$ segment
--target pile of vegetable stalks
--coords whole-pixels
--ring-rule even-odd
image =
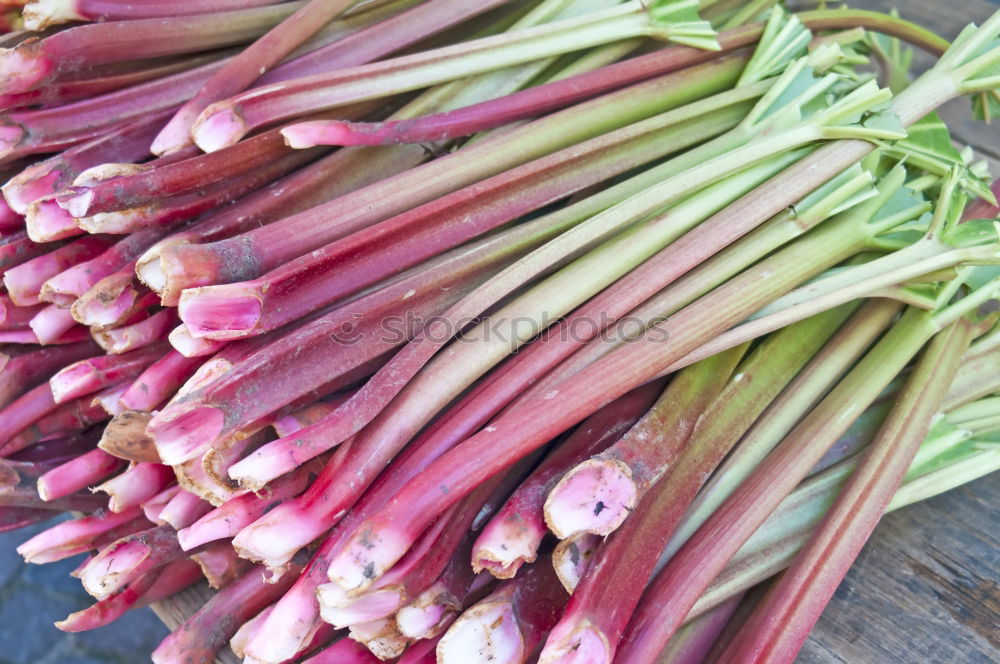
[[[948,41],[896,16],[841,7],[796,11],[769,0],[178,0],[168,3],[107,0],[5,1],[0,71],[0,155],[4,200],[0,213],[0,529],[11,530],[71,513],[17,549],[33,565],[82,555],[75,573],[96,603],[56,624],[69,632],[96,628],[206,580],[217,592],[154,651],[156,664],[209,663],[227,646],[248,664],[360,662],[540,664],[791,662],[882,514],[1000,469],[1000,189],[968,148],[955,147],[935,108],[965,94],[982,120],[1000,111],[1000,13]],[[915,79],[908,70],[912,45],[936,56],[935,66]]]

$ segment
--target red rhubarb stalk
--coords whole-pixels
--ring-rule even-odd
[[[719,662],[791,662],[800,650],[814,624],[885,511],[925,438],[959,367],[962,353],[967,349],[974,335],[974,325],[963,319],[941,332],[923,354],[872,444],[864,454],[858,466],[801,553],[757,607],[721,657]]]
[[[219,241],[294,214],[415,166],[427,158],[426,150],[418,145],[383,150],[340,150],[237,201],[231,206],[180,232],[169,236],[146,251],[138,261],[136,271],[140,278],[161,296],[164,306],[177,306],[182,289],[213,284],[238,280],[208,268],[203,270],[196,258],[174,258],[187,253],[199,254],[198,244]],[[231,271],[244,269],[235,265],[222,265],[223,270]],[[200,265],[194,272],[185,271],[191,265]]]
[[[4,407],[15,397],[47,380],[52,373],[67,365],[90,356],[98,355],[99,351],[93,342],[90,341],[74,345],[62,345],[56,347],[18,351],[7,349],[0,353],[0,407]]]
[[[24,229],[10,234],[4,234],[0,239],[0,272],[26,262],[33,258],[41,255],[52,249],[51,245],[35,243]]]
[[[228,542],[219,542],[208,546],[190,556],[199,566],[210,587],[214,589],[224,588],[248,571],[251,566],[249,562],[238,557],[236,553]]]
[[[279,23],[230,60],[203,85],[194,96],[175,114],[153,142],[152,151],[157,154],[170,152],[190,144],[190,131],[194,122],[205,108],[211,104],[247,89],[257,79],[300,45],[354,4],[355,0],[310,0],[304,3],[288,3],[274,8],[293,9],[294,13],[285,11]],[[248,10],[262,13],[264,10]]]
[[[335,309],[311,322],[285,334],[221,379],[215,381],[201,393],[193,394],[165,409],[151,424],[149,430],[165,459],[186,460],[218,439],[261,418],[324,384],[403,343],[415,332],[407,322],[408,318],[424,320],[440,313],[508,261],[546,238],[547,234],[528,225],[483,240],[469,248],[456,250],[437,259],[425,270],[415,269],[409,276]],[[318,449],[286,439],[270,450],[292,446],[303,449],[293,459],[272,467],[271,480],[341,441]],[[252,383],[268,384],[271,397],[268,401],[240,399],[239,395]],[[298,371],[288,371],[288,363],[282,357],[294,358]],[[282,394],[275,392],[276,385],[282,385]]]
[[[179,387],[187,380],[203,362],[198,358],[194,359],[186,358],[171,349],[150,365],[136,379],[119,399],[125,408],[136,411],[152,411],[161,405],[174,394]]]
[[[70,306],[101,280],[118,272],[135,261],[136,257],[166,233],[168,229],[151,229],[132,234],[121,240],[97,257],[72,267],[51,278],[43,284],[40,296],[42,300],[66,307]]]
[[[28,391],[6,406],[0,413],[0,441],[4,441],[0,448],[0,455],[5,457],[18,451],[18,445],[10,446],[11,440],[20,432],[57,409],[58,405],[47,382]],[[30,442],[20,445],[28,446]]]
[[[195,69],[91,98],[52,108],[9,112],[0,128],[0,158],[7,159],[27,155],[54,151],[97,138],[108,132],[164,110],[172,109],[192,94],[215,71],[221,66],[217,61]]]
[[[482,142],[473,144],[461,150],[265,227],[223,241],[201,246],[197,252],[199,269],[210,270],[214,277],[224,270],[223,264],[238,264],[242,268],[237,274],[231,269],[224,271],[228,281],[242,281],[256,278],[292,259],[422,204],[434,205],[435,199],[554,152],[646,118],[691,100],[705,96],[731,85],[733,75],[726,70],[739,66],[728,60],[714,69],[715,76],[695,78],[685,71],[626,89],[548,116],[506,134],[502,143]],[[677,85],[682,81],[692,81],[689,86]],[[627,98],[629,102],[626,108],[621,102]]]
[[[443,248],[452,247],[586,187],[720,132],[736,121],[706,114],[703,124],[681,125],[682,121],[697,118],[689,106],[561,150],[450,194],[338,240],[271,271],[252,281],[188,290],[180,299],[181,316],[194,334],[216,338],[242,336],[272,329],[429,257]],[[658,99],[659,110],[688,102],[731,84],[743,64],[743,57],[734,56],[666,78],[682,80],[699,75],[697,87],[672,85],[670,94],[663,90]],[[202,321],[215,306],[237,308],[241,314],[230,328],[209,327]],[[746,91],[746,98],[753,99],[756,89]],[[287,304],[294,288],[295,306]],[[736,117],[737,103],[727,109]]]
[[[30,328],[39,343],[44,345],[54,343],[60,338],[70,332],[77,327],[77,322],[73,317],[70,311],[53,304],[42,309],[33,317],[29,323]]]
[[[654,403],[663,391],[665,381],[655,381],[616,400],[587,419],[541,463],[538,467],[518,488],[486,526],[475,542],[472,554],[472,566],[476,573],[486,568],[495,578],[513,578],[524,563],[533,563],[547,530],[544,523],[543,506],[546,496],[565,471],[579,461],[604,450],[632,427]]]
[[[212,151],[236,142],[253,127],[319,110],[424,87],[630,37],[649,36],[715,50],[719,48],[707,23],[695,21],[695,7],[685,3],[655,3],[649,6],[634,2],[566,20],[371,64],[263,87],[208,106],[194,124],[192,131],[195,140],[205,151]]]
[[[129,610],[146,606],[164,600],[197,582],[201,577],[201,570],[192,560],[183,559],[171,563],[160,569],[151,570],[110,596],[80,611],[74,612],[64,619],[55,623],[56,627],[65,632],[78,632],[93,629],[107,625],[116,620]]]
[[[282,3],[274,6],[188,17],[178,16],[120,22],[116,21],[79,26],[56,32],[39,40],[27,41],[13,48],[0,52],[0,91],[8,93],[25,92],[41,86],[62,74],[91,66],[134,59],[146,59],[169,55],[201,51],[243,43],[259,36],[294,12],[301,3]]]
[[[373,62],[387,55],[401,50],[430,36],[504,4],[504,0],[489,0],[477,3],[470,3],[459,0],[430,0],[377,22],[369,27],[305,54],[287,61],[264,73],[256,82],[257,86],[270,84]]]
[[[14,304],[8,296],[0,296],[0,330],[22,330],[27,327],[34,316],[47,306],[44,303],[26,306],[19,306]]]
[[[148,156],[149,142],[168,115],[162,111],[108,132],[93,140],[70,148],[57,155],[31,165],[16,175],[1,187],[5,198],[18,213],[26,214],[30,204],[42,198],[60,192],[70,185],[80,173],[92,167],[106,163],[135,162]]]
[[[326,648],[303,662],[303,664],[378,664],[383,661],[377,657],[363,644],[348,638],[343,638],[334,644]]]
[[[30,30],[39,31],[51,26],[69,22],[98,22],[207,14],[279,4],[280,0],[214,0],[210,3],[203,0],[172,0],[154,3],[136,3],[125,0],[34,0],[27,5],[24,11],[25,27]]]
[[[263,568],[255,567],[246,572],[240,579],[228,585],[216,594],[159,645],[152,655],[155,664],[210,664],[214,659],[215,655],[236,632],[240,626],[285,593],[295,580],[298,571],[286,574],[274,583],[267,583]]]
[[[70,312],[76,321],[97,331],[102,331],[123,325],[130,325],[148,318],[147,310],[157,304],[158,298],[144,286],[138,283],[134,275],[133,264],[128,264],[119,271],[102,279],[76,300],[70,308]]]
[[[301,493],[315,477],[319,469],[316,465],[307,464],[270,484],[260,493],[247,492],[232,498],[186,527],[178,531],[178,537],[184,550],[189,550],[207,542],[230,538],[268,512],[275,506]]]
[[[82,432],[92,425],[106,420],[108,416],[104,409],[89,395],[61,405],[14,436],[10,438],[3,449],[5,454],[12,454],[18,450],[22,450],[39,442]]]

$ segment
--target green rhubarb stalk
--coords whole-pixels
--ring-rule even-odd
[[[794,659],[815,623],[864,544],[872,533],[911,464],[935,417],[960,364],[962,356],[974,337],[975,327],[971,320],[961,319],[938,334],[921,357],[872,444],[861,456],[858,466],[804,549],[739,631],[719,660],[728,664],[743,662],[789,662]]]
[[[853,365],[868,348],[886,329],[898,314],[900,307],[892,302],[878,301],[863,306],[822,348],[807,356],[810,360],[741,439],[738,446],[703,488],[688,509],[666,547],[659,563],[660,569],[751,473],[826,393]],[[775,334],[785,334],[810,321],[816,321],[815,316]]]
[[[834,502],[841,488],[858,465],[860,454],[834,466],[802,483],[775,511],[743,546],[699,599],[688,615],[687,621],[703,614],[733,596],[779,573],[789,565]],[[979,449],[974,441],[963,435],[957,438],[948,431],[943,435],[936,424],[912,463],[910,470],[886,509],[886,513],[933,497],[1000,470],[1000,449]],[[937,446],[945,449],[930,453],[928,448]],[[934,463],[938,458],[944,463]]]

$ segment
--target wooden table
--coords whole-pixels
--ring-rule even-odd
[[[1000,662],[1000,478],[994,475],[933,499],[903,509],[886,516],[819,621],[797,660],[802,664],[982,664]],[[985,0],[900,0],[896,2],[858,0],[851,6],[883,10],[898,7],[903,17],[918,22],[951,39],[969,21],[980,22],[998,8]],[[967,100],[956,100],[941,110],[957,142],[972,146],[991,163],[993,176],[1000,176],[1000,129],[972,121]],[[171,629],[205,602],[212,592],[200,585],[153,607]],[[220,664],[237,664],[239,660],[227,648],[216,661]],[[926,67],[930,60],[917,54],[916,68]]]

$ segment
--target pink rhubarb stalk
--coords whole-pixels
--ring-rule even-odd
[[[117,163],[139,161],[148,155],[149,141],[168,116],[166,112],[159,112],[108,132],[90,141],[70,148],[57,155],[31,165],[16,175],[2,186],[3,195],[12,208],[21,214],[26,214],[30,205],[39,199],[59,193],[70,185],[80,173],[92,167],[109,162]]]
[[[180,489],[163,507],[159,513],[158,518],[177,530],[187,527],[212,510],[212,505],[191,493]]]
[[[98,331],[102,331],[120,326],[134,323],[139,315],[146,316],[145,310],[157,305],[158,298],[135,279],[133,265],[129,264],[117,272],[99,281],[72,304],[70,311],[76,321]]]
[[[135,411],[153,411],[169,399],[184,382],[189,379],[203,362],[200,358],[187,358],[172,350],[155,361],[138,376],[120,398],[120,401],[125,408]]]
[[[68,205],[79,226],[89,233],[108,233],[121,234],[135,232],[143,229],[171,225],[192,219],[225,205],[285,175],[315,158],[320,151],[279,154],[263,164],[227,179],[221,179],[192,191],[184,192],[174,196],[156,197],[149,201],[125,208],[116,208],[112,211],[87,212],[83,215],[77,214],[73,209],[76,198],[60,201],[60,205]],[[117,191],[118,179],[108,180]],[[187,162],[182,160],[178,165],[182,166]]]
[[[121,354],[151,345],[165,338],[170,330],[176,325],[179,320],[174,309],[164,309],[146,319],[134,324],[106,330],[92,330],[92,335],[99,345],[109,354]]]
[[[109,509],[113,512],[122,512],[139,505],[155,495],[175,480],[174,474],[170,467],[154,463],[137,463],[120,475],[99,485],[95,490],[104,492],[110,495]]]
[[[61,560],[87,551],[115,540],[120,537],[148,527],[149,523],[142,514],[141,510],[137,508],[121,513],[106,512],[60,523],[32,537],[17,548],[18,553],[29,563],[40,564]]]
[[[68,309],[61,308],[57,305],[52,304],[38,311],[28,324],[38,343],[45,345],[55,343],[59,339],[79,326]]]
[[[56,403],[63,403],[72,399],[96,392],[110,385],[114,385],[136,378],[153,362],[162,357],[166,350],[163,343],[120,355],[105,355],[77,362],[56,373],[50,380],[51,391]]]
[[[99,449],[95,449],[55,468],[38,479],[38,493],[42,500],[48,501],[63,497],[85,488],[96,484],[105,479],[124,465],[123,461],[114,457]]]
[[[22,330],[27,327],[36,314],[46,307],[45,303],[23,307],[15,305],[8,296],[0,296],[0,330],[11,331],[18,330]]]
[[[54,410],[9,439],[4,453],[8,454],[42,441],[80,432],[107,419],[108,414],[91,395],[87,395],[60,405]]]
[[[503,183],[503,172],[537,159],[540,165],[554,165],[551,159],[541,159],[551,153],[623,127],[689,101],[703,97],[730,86],[741,65],[728,58],[708,73],[697,68],[659,78],[550,115],[508,133],[500,144],[489,141],[470,145],[456,152],[368,186],[278,222],[226,240],[198,247],[196,252],[186,252],[184,257],[214,276],[224,271],[227,282],[255,279],[289,261],[396,215],[403,221],[415,218],[402,213],[424,204],[442,210],[436,199],[493,176],[492,185]],[[470,188],[463,195],[450,199],[450,203],[473,205]],[[240,271],[225,270],[223,264],[240,265]],[[624,113],[622,101],[627,98],[629,113]],[[697,81],[688,85],[679,85],[683,81]],[[693,76],[696,69],[702,76]],[[562,159],[571,159],[567,152]]]
[[[149,429],[164,458],[183,461],[235,430],[256,421],[316,389],[368,363],[410,338],[414,332],[406,322],[408,318],[423,320],[439,314],[501,266],[541,240],[529,227],[498,235],[434,260],[426,270],[415,269],[405,278],[337,308],[307,324],[288,332],[202,391],[172,405],[155,418]],[[290,438],[268,446],[268,458],[291,445],[301,450],[282,461],[268,466],[268,481],[341,441],[334,441],[325,447],[296,443]],[[268,401],[239,399],[248,384],[268,384],[271,396]],[[290,371],[288,363],[293,357],[298,370]],[[243,482],[249,475],[231,475]]]
[[[40,296],[41,300],[69,308],[82,296],[100,281],[120,271],[134,262],[138,256],[166,233],[167,229],[156,228],[137,232],[120,240],[97,257],[72,267],[51,278],[43,284]]]
[[[231,498],[193,523],[178,531],[178,537],[184,550],[189,550],[207,542],[230,538],[268,512],[275,506],[301,493],[315,477],[320,468],[313,464],[308,464],[272,483],[259,493],[248,492]]]
[[[177,306],[182,289],[239,280],[226,275],[231,271],[242,272],[243,268],[236,265],[201,265],[196,257],[186,258],[186,254],[200,254],[200,244],[222,240],[297,213],[415,166],[426,159],[427,152],[421,146],[405,146],[398,148],[370,151],[338,151],[237,201],[233,205],[182,231],[169,236],[149,249],[138,261],[137,270],[139,277],[159,294],[164,305]],[[187,266],[198,266],[194,272],[187,271]]]
[[[26,307],[40,304],[39,296],[43,284],[50,278],[81,262],[97,257],[114,242],[110,237],[84,237],[59,248],[52,252],[38,257],[5,271],[3,281],[10,299],[19,306]]]
[[[0,413],[0,442],[0,456],[8,456],[27,446],[30,442],[11,445],[12,439],[19,433],[37,421],[56,410],[58,406],[48,383],[44,383],[25,393],[5,407]]]
[[[224,588],[248,571],[252,564],[237,555],[230,543],[226,542],[216,542],[190,555],[191,559],[198,564],[209,586],[214,589]]]
[[[225,338],[254,334],[274,328],[434,255],[443,248],[453,247],[574,192],[688,145],[696,135],[702,140],[726,128],[717,123],[691,129],[689,133],[670,132],[679,117],[668,113],[524,163],[532,153],[521,151],[505,165],[524,164],[365,228],[342,216],[337,219],[342,238],[318,249],[300,243],[296,249],[314,250],[251,281],[188,290],[180,298],[180,315],[196,337]],[[631,89],[630,106],[644,109],[647,116],[700,98],[732,83],[744,60],[735,56],[654,80]],[[228,326],[208,325],[211,318],[225,319],[226,307],[238,308],[241,315]],[[464,182],[472,181],[475,171],[492,165],[484,162],[462,173]],[[273,265],[275,257],[269,255],[254,267],[261,270]],[[534,127],[549,122],[554,115],[516,131],[532,133]],[[456,152],[450,159],[469,156],[478,149],[475,144],[465,151]],[[292,258],[287,240],[279,249],[281,257]],[[628,119],[620,114],[611,129],[621,128]],[[373,213],[367,209],[353,212],[363,220]],[[656,140],[654,136],[666,131],[673,140]],[[287,304],[294,288],[295,306]],[[697,86],[679,84],[697,79]],[[490,158],[502,161],[494,149]],[[658,90],[655,103],[648,96]],[[565,112],[574,114],[581,106]],[[452,184],[463,184],[454,177]],[[440,164],[448,158],[426,165]]]

